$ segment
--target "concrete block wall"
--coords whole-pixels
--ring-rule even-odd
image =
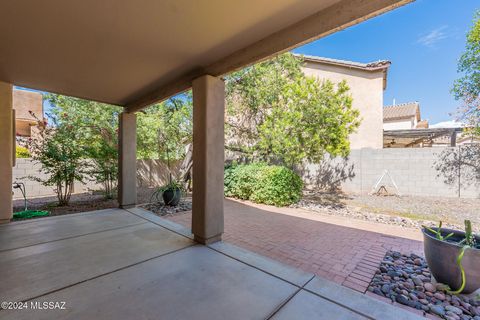
[[[353,167],[353,175],[348,178],[340,184],[341,189],[347,192],[364,194],[368,194],[386,169],[389,173],[402,195],[427,196],[459,197],[459,185],[446,185],[442,178],[437,176],[437,172],[433,166],[443,148],[406,148],[404,149],[366,149],[352,150],[346,162],[347,166]],[[310,178],[323,175],[322,165],[314,164],[308,164],[302,174],[307,184],[311,187],[318,187]],[[478,184],[460,188],[460,198],[480,198],[480,188]],[[389,177],[385,177],[380,185],[385,185],[388,192],[394,192],[395,189]],[[343,159],[330,159],[325,159],[331,166],[340,163]]]
[[[27,197],[32,198],[50,196],[56,195],[53,187],[48,187],[43,185],[39,182],[33,180],[27,177],[32,176],[42,178],[47,177],[41,171],[41,165],[31,159],[17,159],[16,165],[13,169],[13,181],[23,182],[25,185]],[[168,182],[168,174],[167,165],[161,160],[137,160],[137,185],[141,187],[151,187],[163,185]],[[74,183],[74,193],[82,193],[101,189],[101,186],[87,180],[85,184],[78,181]],[[181,162],[177,162],[171,165],[173,177],[177,176]],[[19,189],[14,189],[13,199],[22,199],[23,197]]]
[[[47,178],[45,174],[41,172],[41,166],[39,163],[27,158],[16,159],[16,164],[13,170],[13,182],[23,182],[25,186],[27,198],[32,198],[50,196],[56,195],[54,188],[45,186],[29,177]],[[97,190],[101,187],[92,182],[88,181],[84,184],[75,181],[74,188],[74,192],[77,193],[87,192],[91,190]],[[21,199],[24,197],[18,189],[14,189],[13,199]]]

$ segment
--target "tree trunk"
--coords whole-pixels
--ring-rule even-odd
[[[193,150],[192,143],[191,143],[186,146],[186,151],[184,161],[183,159],[179,172],[180,170],[180,176],[179,174],[180,181],[182,181],[186,190],[191,190],[191,173],[193,162]]]

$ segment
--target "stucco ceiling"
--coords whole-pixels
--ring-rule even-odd
[[[0,1],[0,80],[27,87],[121,105],[125,105],[166,84],[194,70],[199,70],[234,53],[268,36],[334,4],[340,0],[171,0],[87,0],[77,1],[55,0],[25,0],[21,1]],[[382,0],[386,6],[396,2],[409,2],[404,0]]]

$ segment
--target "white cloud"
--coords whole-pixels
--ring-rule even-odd
[[[445,121],[430,125],[429,127],[432,128],[452,128],[465,127],[465,124],[462,123],[454,120],[449,120],[451,121]]]
[[[444,39],[448,38],[448,34],[446,33],[447,25],[444,25],[433,30],[428,33],[422,35],[418,38],[417,43],[424,45],[424,46],[432,48],[438,42]]]

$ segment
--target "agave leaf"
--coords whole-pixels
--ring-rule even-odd
[[[444,240],[446,240],[454,235],[453,231],[452,233],[451,233],[444,237]]]

